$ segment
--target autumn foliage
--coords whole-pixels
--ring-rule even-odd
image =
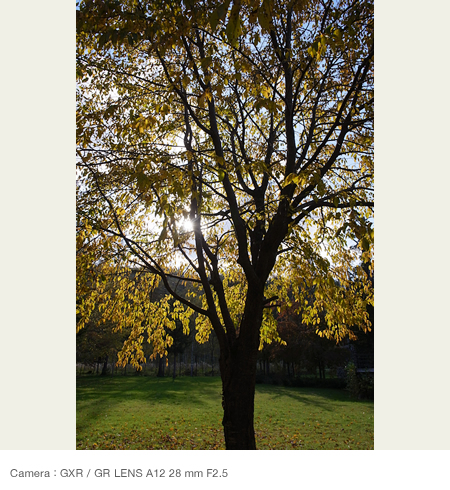
[[[194,312],[196,334],[201,341],[214,332],[219,344],[224,406],[223,424],[228,448],[254,448],[253,397],[258,348],[281,339],[274,312],[296,303],[304,321],[320,335],[338,341],[347,337],[355,325],[363,330],[370,327],[366,305],[373,303],[373,289],[359,263],[373,264],[373,6],[371,1],[266,0],[202,1],[107,1],[85,0],[80,2],[77,20],[77,273],[79,330],[95,311],[102,311],[102,317],[131,332],[121,351],[120,362],[139,366],[144,358],[142,343],[148,340],[154,348],[152,355],[166,354],[173,340],[170,333],[180,321],[188,334]],[[169,294],[155,303],[149,298],[161,282]],[[181,294],[171,279],[190,285],[188,295]]]

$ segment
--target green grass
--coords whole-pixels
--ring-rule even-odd
[[[131,377],[106,377],[92,376],[77,378],[77,449],[225,449],[222,426],[221,383],[219,378],[177,378],[174,382],[171,378]],[[291,388],[268,385],[257,385],[255,400],[255,429],[258,449],[374,449],[374,402],[351,400],[347,392],[339,390],[312,388]]]

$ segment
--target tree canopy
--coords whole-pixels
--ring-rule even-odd
[[[236,412],[226,414],[229,389],[240,392],[239,411],[247,399],[234,383],[236,378],[245,378],[250,385],[257,352],[264,342],[283,341],[278,335],[275,311],[295,304],[319,335],[341,340],[352,333],[351,327],[368,328],[367,304],[373,303],[373,288],[361,264],[373,263],[373,2],[354,0],[274,0],[196,1],[192,0],[112,1],[83,0],[77,13],[77,282],[79,329],[97,308],[119,328],[131,327],[131,333],[122,350],[121,360],[138,365],[143,359],[142,345],[144,334],[154,347],[154,355],[166,353],[176,321],[181,320],[187,334],[190,316],[194,313],[198,339],[206,339],[213,330],[219,341],[224,392],[224,422],[227,447],[232,447],[248,428],[231,428]],[[170,295],[153,302],[150,293],[161,281]],[[190,285],[188,295],[179,293],[173,278]]]

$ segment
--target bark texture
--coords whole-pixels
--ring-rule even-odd
[[[226,450],[256,450],[254,427],[254,402],[256,375],[257,357],[259,342],[259,334],[262,320],[263,298],[262,292],[258,294],[250,291],[247,296],[245,312],[241,323],[239,335],[228,349],[221,349],[220,362],[223,392],[222,397],[222,402],[224,413],[223,422]]]
[[[227,450],[256,449],[254,429],[254,401],[256,370],[256,359],[253,361],[254,356],[244,356],[240,354],[238,349],[234,355],[230,355],[222,372],[223,398],[222,402],[224,413],[223,421],[225,441]]]

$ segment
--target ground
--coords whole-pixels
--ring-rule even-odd
[[[220,379],[203,377],[195,378],[183,377],[175,379],[132,376],[103,377],[99,376],[85,376],[77,378],[77,449],[225,449],[222,426],[221,387]],[[374,404],[370,401],[353,400],[345,390],[310,388],[295,388],[260,384],[256,386],[255,405],[255,430],[258,449],[374,449]]]

